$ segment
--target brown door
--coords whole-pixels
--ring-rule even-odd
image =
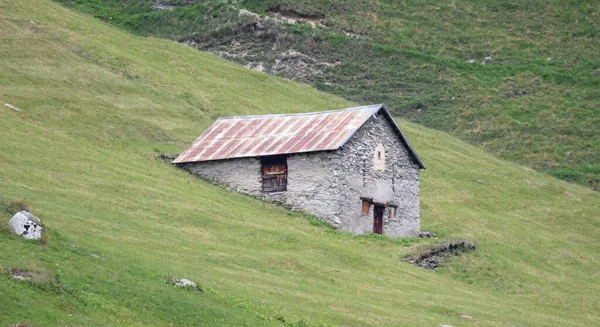
[[[382,234],[383,230],[383,222],[384,208],[383,206],[375,205],[374,208],[374,221],[373,232],[375,233]]]

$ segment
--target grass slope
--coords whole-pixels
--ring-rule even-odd
[[[47,244],[24,241],[16,236],[0,233],[0,325],[28,322],[36,326],[73,326],[324,325],[501,326],[586,326],[599,324],[600,297],[599,194],[505,162],[445,134],[401,121],[401,126],[429,168],[422,175],[422,224],[445,239],[464,238],[477,240],[480,250],[455,260],[437,274],[401,262],[417,240],[394,240],[371,236],[354,236],[329,230],[297,214],[206,183],[153,158],[156,152],[180,152],[218,115],[320,110],[344,107],[351,103],[301,85],[251,71],[169,41],[134,37],[45,0],[19,1],[0,2],[0,101],[21,108],[21,112],[0,106],[0,200],[24,200],[44,222],[49,235]],[[175,288],[164,281],[170,275],[201,282],[205,294]],[[39,282],[18,282],[7,275],[9,269],[35,270],[45,277]]]
[[[398,116],[447,132],[492,151],[503,158],[546,172],[554,176],[600,190],[600,109],[600,60],[596,57],[600,50],[600,3],[596,1],[485,0],[477,1],[456,0],[444,3],[428,0],[411,1],[313,0],[288,1],[284,0],[232,1],[225,5],[222,1],[139,0],[57,0],[62,3],[138,34],[179,40],[194,40],[200,47],[241,63],[263,67],[267,71],[312,84],[322,90],[362,103],[387,103]],[[328,27],[314,29],[305,23],[277,28],[265,23],[265,29],[254,32],[246,26],[250,18],[238,15],[238,8],[247,8],[264,16],[276,11],[292,17],[307,16],[323,23]],[[289,48],[315,58],[317,62],[340,63],[326,67],[316,67],[322,74],[304,76],[302,72],[273,69],[274,65]],[[157,10],[153,6],[156,2],[178,6],[170,10]],[[480,64],[487,55],[494,59],[484,66]]]

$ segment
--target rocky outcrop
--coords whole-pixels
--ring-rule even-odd
[[[320,62],[316,59],[292,49],[288,49],[287,51],[279,53],[276,57],[269,73],[279,76],[283,76],[289,79],[302,81],[312,76],[318,75],[322,74],[323,70],[337,64],[332,64],[324,62]]]
[[[324,56],[310,53],[303,53],[296,49],[299,46],[306,51],[313,51],[312,46],[294,44],[295,37],[285,27],[286,25],[307,24],[316,29],[322,29],[326,28],[320,20],[309,15],[301,15],[297,14],[286,16],[278,12],[274,14],[263,16],[245,9],[240,9],[235,17],[221,27],[211,32],[186,38],[179,40],[185,45],[210,52],[220,57],[237,62],[253,70],[264,72],[299,82],[312,82],[316,76],[320,76],[327,70],[341,64],[341,62],[328,62]]]

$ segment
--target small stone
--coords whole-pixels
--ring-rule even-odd
[[[485,181],[481,180],[476,181],[481,184],[485,184]]]
[[[17,111],[21,111],[20,109],[10,104],[6,103],[5,102],[4,106],[12,109]]]
[[[465,62],[469,63],[473,63],[476,61],[474,59],[470,59]]]
[[[186,279],[175,279],[174,281],[176,286],[183,287],[190,287],[195,288],[197,287],[196,283]]]
[[[19,280],[26,280],[29,279],[24,276],[16,274],[10,276],[13,278]]]
[[[440,327],[453,327],[450,325],[440,324]]]
[[[471,319],[474,317],[467,315],[461,315],[462,318],[467,319]]]

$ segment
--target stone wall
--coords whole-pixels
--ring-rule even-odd
[[[373,232],[373,206],[370,207],[369,214],[361,214],[361,197],[373,198],[373,201],[384,203],[393,202],[399,206],[388,218],[388,210],[384,216],[383,233],[390,236],[416,236],[419,232],[419,167],[410,156],[409,152],[393,129],[386,115],[380,115],[369,119],[343,147],[336,151],[295,154],[288,157],[288,183],[286,192],[261,193],[261,179],[260,160],[255,158],[234,159],[185,164],[184,167],[192,173],[217,182],[224,183],[238,191],[261,197],[268,201],[279,202],[294,210],[303,210],[321,218],[344,231],[361,234]]]
[[[188,169],[192,174],[203,177],[212,181],[226,184],[238,191],[259,196],[261,192],[261,170],[260,160],[253,158],[241,158],[237,159],[189,163],[184,165],[184,168]]]
[[[341,221],[340,229],[359,234],[373,232],[373,206],[370,207],[369,214],[362,214],[360,197],[372,198],[374,202],[385,203],[391,202],[398,205],[398,209],[388,208],[384,216],[383,223],[383,234],[391,236],[417,236],[420,228],[419,167],[410,155],[409,151],[404,145],[385,115],[380,115],[369,119],[357,133],[336,153],[340,158],[340,164],[332,167],[337,180],[332,183],[338,186],[337,192],[340,211],[337,213]],[[388,210],[392,210],[391,217],[388,217]]]
[[[334,193],[338,186],[330,184],[334,181],[330,175],[329,166],[339,161],[339,155],[329,152],[316,152],[291,155],[287,160],[288,172],[287,192],[277,192],[263,193],[261,182],[261,167],[260,160],[255,158],[247,158],[191,163],[184,165],[192,174],[203,177],[215,182],[225,184],[238,191],[260,197],[267,201],[281,203],[293,210],[303,210],[321,218],[333,225],[338,226],[340,222],[337,215],[339,211],[338,195]]]

